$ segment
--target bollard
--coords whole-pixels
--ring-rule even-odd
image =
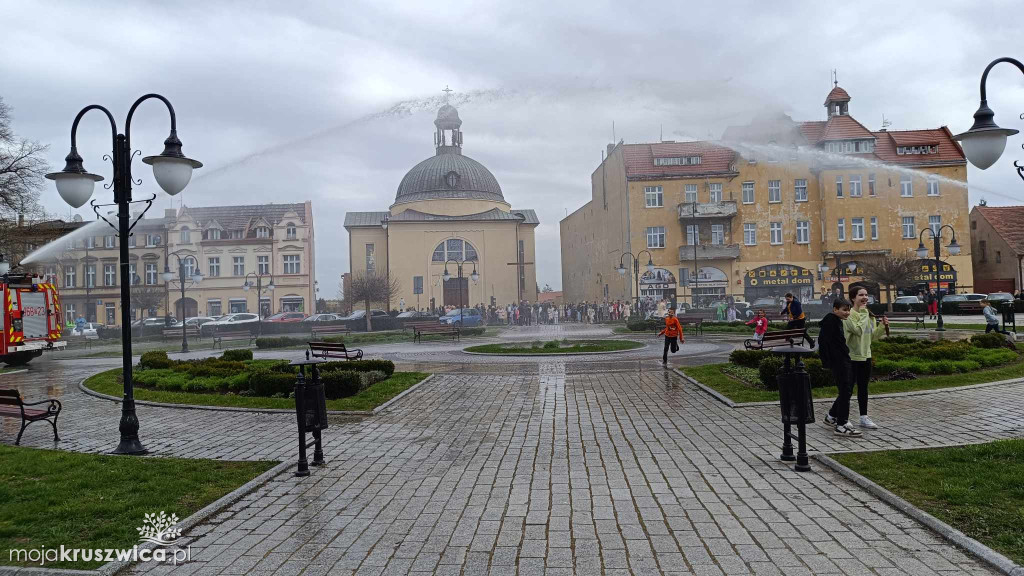
[[[784,437],[780,459],[784,461],[796,461],[794,470],[803,472],[811,470],[806,449],[806,424],[814,422],[813,401],[809,377],[802,361],[802,356],[813,352],[808,348],[793,345],[774,349],[771,351],[784,355],[783,371],[777,376],[784,433]],[[792,430],[793,424],[797,427],[798,452],[793,455]]]
[[[325,392],[323,384],[320,380],[319,360],[291,362],[291,365],[298,367],[295,389],[296,413],[299,442],[299,450],[297,468],[295,476],[304,477],[310,474],[309,465],[320,466],[325,463],[322,447],[321,431],[328,427]],[[309,445],[306,441],[307,432],[312,434],[314,451],[312,464],[307,461],[307,449]],[[307,381],[305,373],[306,365],[311,367],[311,380]]]

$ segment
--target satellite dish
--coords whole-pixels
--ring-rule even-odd
[[[75,214],[72,219],[73,221],[74,222],[79,223],[83,221],[83,219],[81,215],[79,214]]]

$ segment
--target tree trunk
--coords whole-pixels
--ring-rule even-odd
[[[365,307],[366,313],[365,317],[366,319],[366,331],[371,333],[372,329],[372,324],[371,320],[372,312],[370,308],[370,301],[368,298],[365,302]]]
[[[893,304],[891,296],[891,288],[889,284],[886,284],[887,305],[887,309],[890,314],[893,310]]]

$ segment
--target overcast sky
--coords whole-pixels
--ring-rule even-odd
[[[433,153],[432,122],[444,85],[451,85],[463,122],[464,152],[492,170],[513,208],[535,208],[541,221],[537,237],[538,283],[560,287],[558,221],[590,199],[590,177],[612,135],[630,142],[718,137],[725,127],[777,109],[799,120],[824,120],[830,70],[837,69],[839,82],[851,95],[850,113],[870,129],[880,129],[883,113],[895,130],[949,126],[954,133],[969,129],[978,101],[978,83],[985,64],[999,56],[1023,58],[1017,2],[929,2],[926,10],[916,3],[864,2],[833,3],[711,2],[493,2],[450,0],[443,2],[27,2],[0,0],[0,94],[13,109],[18,134],[50,145],[48,158],[54,170],[62,167],[74,114],[87,103],[105,104],[121,123],[132,101],[146,92],[159,92],[173,101],[185,153],[206,163],[180,198],[188,205],[313,201],[320,296],[335,296],[339,274],[348,269],[347,235],[341,225],[346,211],[386,210],[405,171]],[[983,196],[993,205],[1020,203],[1024,188],[1010,162],[1024,159],[1020,134],[1011,139],[1001,161],[985,172],[969,169],[972,205]],[[1024,129],[1024,76],[1003,64],[989,76],[989,102],[1000,126]],[[131,141],[146,155],[159,153],[167,131],[167,113],[151,102],[136,115]],[[103,117],[89,115],[80,128],[79,145],[87,169],[110,177],[101,157],[110,147]],[[146,166],[136,161],[137,191],[158,191]],[[67,216],[68,209],[51,186],[42,196],[47,209]],[[172,200],[160,191],[157,209],[170,208]],[[97,187],[98,197],[110,202],[109,193]]]

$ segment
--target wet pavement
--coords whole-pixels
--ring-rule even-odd
[[[660,348],[651,347],[616,356],[511,359],[464,355],[455,344],[365,346],[369,356],[394,358],[405,369],[430,370],[438,375],[378,416],[333,423],[324,435],[327,465],[304,479],[281,475],[186,534],[193,561],[177,568],[138,565],[132,573],[213,574],[863,574],[954,574],[991,572],[928,530],[828,469],[800,475],[776,459],[781,432],[777,406],[755,406],[731,409],[659,365]],[[859,441],[835,438],[818,424],[809,427],[811,450],[826,451],[960,444],[1021,435],[1023,383],[873,400],[870,412],[883,428]],[[142,441],[156,455],[200,458],[289,460],[294,458],[294,415],[139,407]],[[117,441],[118,404],[82,394],[77,381],[119,361],[45,359],[26,373],[1,377],[0,386],[18,385],[29,397],[57,396],[65,403],[59,448],[94,452],[111,450]],[[692,338],[674,359],[678,364],[721,361],[733,345],[719,340]],[[51,448],[47,427],[32,425],[22,443]],[[3,418],[2,442],[12,443],[18,426]],[[299,357],[300,350],[258,356]]]

